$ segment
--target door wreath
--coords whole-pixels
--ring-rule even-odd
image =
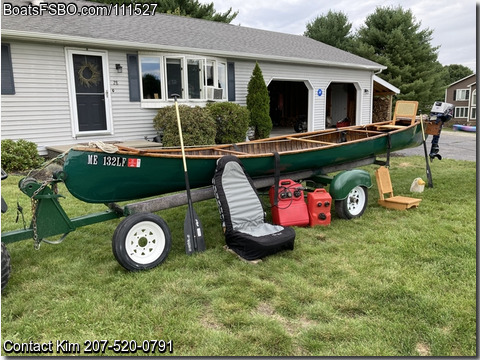
[[[89,88],[96,85],[100,82],[100,72],[96,64],[85,62],[79,69],[77,73],[78,77],[79,80],[82,85],[88,88]]]

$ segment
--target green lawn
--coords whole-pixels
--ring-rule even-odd
[[[16,343],[52,343],[53,352],[44,355],[62,355],[79,350],[81,356],[88,347],[88,341],[105,340],[94,344],[112,347],[103,355],[119,355],[112,348],[127,345],[114,340],[135,340],[150,352],[137,351],[136,355],[150,355],[154,344],[159,354],[158,340],[165,341],[166,354],[180,356],[476,356],[476,163],[444,159],[431,163],[434,187],[421,194],[411,194],[408,188],[415,177],[426,177],[423,157],[393,157],[390,171],[395,194],[423,198],[419,208],[406,211],[387,210],[377,205],[378,193],[374,178],[375,166],[363,167],[372,174],[374,185],[369,192],[369,207],[361,218],[348,221],[333,216],[329,227],[296,228],[295,249],[269,257],[257,265],[245,263],[223,249],[224,239],[215,200],[193,204],[204,226],[208,251],[188,257],[184,252],[183,225],[186,206],[159,212],[169,225],[173,236],[172,250],[164,264],[150,271],[133,273],[123,270],[112,254],[111,237],[120,219],[81,228],[67,236],[65,242],[59,245],[42,244],[40,251],[34,250],[32,239],[8,245],[13,268],[11,280],[2,295],[2,345]],[[30,201],[17,188],[19,176],[10,176],[2,185],[2,194],[10,205],[9,213],[2,214],[2,232],[20,228],[20,223],[15,224],[17,198],[30,219]],[[61,186],[59,191],[66,196],[60,203],[71,217],[103,210],[103,205],[86,204],[76,200]],[[70,343],[61,343],[57,353],[57,340]]]

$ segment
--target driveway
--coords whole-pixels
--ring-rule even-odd
[[[443,130],[440,137],[439,143],[440,149],[439,153],[443,158],[448,159],[472,161],[476,161],[476,133],[472,133],[459,131],[447,131]],[[392,153],[393,154],[403,156],[410,156],[415,155],[424,156],[423,144],[417,147],[402,150]],[[430,153],[432,135],[427,137],[427,152]],[[434,161],[439,161],[435,159]]]

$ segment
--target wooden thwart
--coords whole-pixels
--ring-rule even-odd
[[[380,199],[378,201],[379,204],[384,207],[399,210],[405,210],[414,207],[418,207],[421,199],[414,198],[401,196],[393,196],[393,189],[388,168],[384,166],[382,166],[375,172]],[[386,193],[388,197],[384,197]]]

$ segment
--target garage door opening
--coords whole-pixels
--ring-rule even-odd
[[[327,87],[326,110],[326,128],[334,128],[339,126],[356,125],[357,94],[356,86],[352,83],[332,83]]]
[[[308,120],[308,93],[309,91],[306,85],[303,81],[294,81],[272,80],[268,86],[268,89],[270,97],[270,115],[274,129],[285,128],[288,130],[293,130],[295,125],[299,122],[304,123],[306,127]]]

